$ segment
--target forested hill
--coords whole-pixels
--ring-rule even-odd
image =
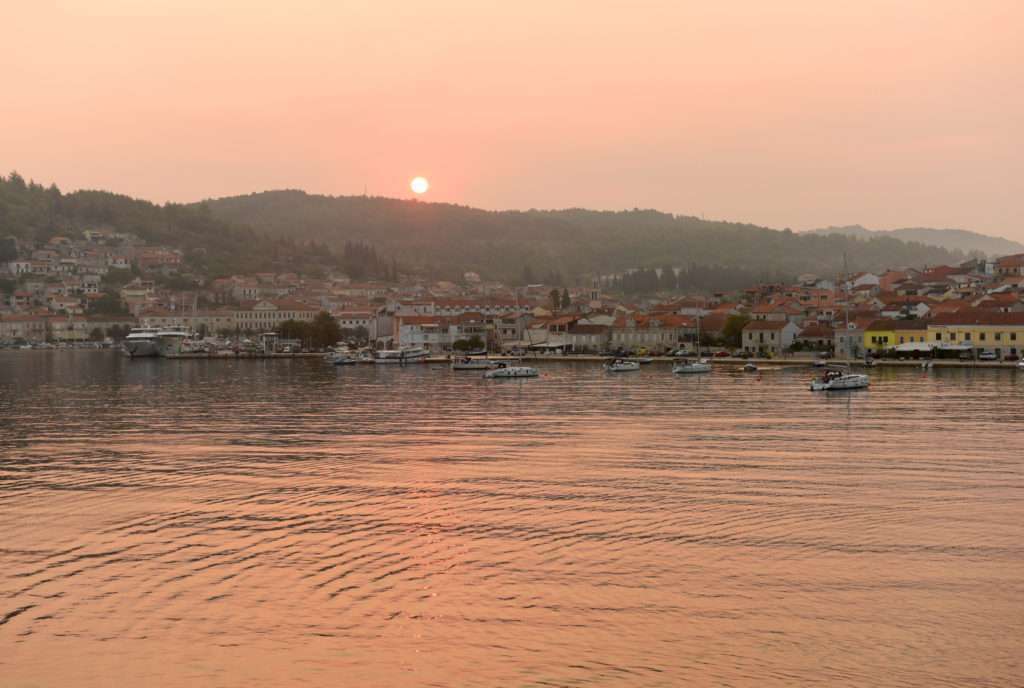
[[[890,237],[905,241],[913,241],[968,253],[979,252],[991,257],[1013,254],[1024,252],[1024,244],[1003,238],[960,229],[904,228],[889,230],[871,230],[859,225],[837,227],[830,227],[814,230],[810,233],[826,235],[838,234],[865,239],[881,237]]]
[[[45,187],[12,175],[0,178],[0,240],[8,236],[37,240],[103,226],[136,235],[147,243],[183,249],[188,270],[211,277],[265,271],[296,271],[308,274],[338,269],[355,275],[395,276],[395,259],[403,271],[419,267],[435,278],[456,278],[469,269],[490,278],[517,283],[530,280],[576,283],[587,275],[617,273],[636,268],[681,267],[679,286],[686,289],[721,290],[745,287],[760,281],[791,279],[805,272],[831,276],[842,270],[844,252],[851,270],[880,270],[893,266],[918,266],[958,262],[964,254],[886,237],[862,240],[845,236],[824,236],[778,231],[752,225],[708,221],[647,210],[604,212],[581,210],[492,212],[455,205],[370,197],[326,197],[295,191],[275,191],[187,204],[159,205],[104,191],[78,191],[64,195],[55,186]]]
[[[886,237],[861,240],[844,236],[820,236],[773,230],[753,225],[710,221],[647,210],[604,212],[576,209],[552,211],[487,211],[455,205],[370,197],[328,197],[296,191],[273,191],[203,202],[217,218],[251,226],[272,235],[315,241],[338,247],[349,241],[367,241],[386,255],[395,255],[403,265],[423,265],[439,276],[457,274],[463,270],[476,270],[486,275],[514,281],[527,269],[539,278],[554,272],[570,277],[598,272],[609,273],[631,268],[673,266],[704,274],[708,288],[734,288],[759,280],[791,278],[806,272],[832,276],[842,270],[844,252],[851,270],[880,270],[893,266],[921,266],[962,261],[962,253]]]
[[[0,175],[0,240],[10,236],[20,239],[43,241],[58,235],[74,236],[85,229],[106,228],[133,234],[149,244],[183,249],[188,269],[197,273],[213,276],[269,271],[301,270],[306,273],[337,268],[339,260],[321,246],[292,240],[286,237],[272,237],[243,224],[238,224],[214,217],[209,210],[201,205],[156,204],[104,191],[85,190],[64,194],[55,186],[46,187],[23,179],[20,175],[13,173],[6,177]]]

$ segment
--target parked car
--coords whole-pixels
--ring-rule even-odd
[[[993,352],[986,351],[979,353],[978,360],[990,361],[994,361],[998,360],[998,356]]]
[[[722,350],[722,351],[715,352],[714,357],[721,358],[730,357],[731,355],[728,351]]]
[[[1016,354],[1007,354],[1003,357],[1005,361],[1018,361],[1020,360],[1020,356]]]
[[[692,355],[688,348],[682,347],[671,352],[671,355],[675,357],[684,357]]]

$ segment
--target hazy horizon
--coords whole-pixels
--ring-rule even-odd
[[[0,165],[61,189],[99,188],[151,200],[183,202],[286,188],[333,195],[409,197],[408,180],[422,174],[432,182],[424,201],[456,203],[490,210],[582,207],[604,210],[639,208],[796,230],[857,224],[873,229],[908,227],[957,228],[1024,241],[1023,62],[1016,31],[1024,19],[1024,6],[995,0],[967,5],[940,2],[868,3],[839,7],[807,2],[725,4],[645,3],[622,10],[579,2],[525,3],[498,9],[469,2],[437,2],[396,7],[354,2],[243,3],[151,2],[142,8],[125,0],[74,1],[12,8],[1,34],[11,66],[1,107]]]

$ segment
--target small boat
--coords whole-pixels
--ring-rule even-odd
[[[1022,369],[1024,369],[1024,360],[1022,360],[1017,363],[1017,368]]]
[[[425,348],[419,347],[411,347],[395,350],[381,350],[376,352],[374,362],[378,364],[399,364],[420,363],[424,362],[429,353]]]
[[[352,355],[347,351],[336,351],[328,355],[328,361],[334,365],[353,365],[359,362],[359,359]]]
[[[851,372],[849,365],[831,364],[821,377],[813,379],[810,384],[810,391],[835,391],[867,388],[871,382],[866,374]]]
[[[742,372],[746,372],[751,373],[759,372],[759,369],[757,365],[751,362],[747,362],[741,367]]]
[[[653,357],[642,356],[640,357],[631,357],[625,360],[629,362],[633,362],[644,365],[653,363],[654,360]]]
[[[872,358],[865,358],[862,364],[866,367],[875,367],[876,365],[876,361]]]
[[[487,379],[525,378],[538,377],[539,373],[537,369],[526,366],[512,366],[505,363],[499,363],[496,368],[486,371],[483,377]]]
[[[605,364],[604,368],[608,372],[616,373],[621,372],[625,372],[640,371],[640,362],[635,360],[616,359]]]
[[[813,362],[813,366],[821,368],[826,367],[828,365],[826,360],[821,358],[816,358]]]
[[[711,372],[712,368],[712,364],[706,359],[688,360],[690,359],[682,359],[674,364],[671,371],[676,374],[694,374]]]
[[[451,368],[454,371],[469,371],[490,370],[498,367],[499,363],[490,359],[484,358],[477,358],[463,357],[463,358],[452,359]]]
[[[925,370],[929,370],[934,368],[934,361],[930,360],[925,360],[920,365],[921,369]]]
[[[696,344],[697,356],[696,360],[692,360],[685,358],[679,360],[673,364],[672,371],[675,374],[698,374],[711,372],[712,366],[709,360],[705,358],[701,358],[701,318],[700,313],[698,310],[696,332]]]

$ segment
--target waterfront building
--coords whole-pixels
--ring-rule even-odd
[[[785,320],[755,320],[748,323],[744,328],[742,334],[742,341],[744,350],[750,353],[755,353],[762,356],[767,355],[778,356],[791,347],[800,329],[795,323]]]
[[[940,347],[947,345],[969,346],[974,353],[991,352],[1000,357],[1008,355],[1020,356],[1024,345],[1024,312],[1014,312],[1006,313],[990,310],[971,309],[937,316],[927,323],[926,340],[935,346]]]
[[[273,330],[282,323],[291,320],[311,323],[320,309],[292,299],[266,299],[258,301],[245,303],[233,310],[233,315],[236,329],[243,331],[262,332]]]

